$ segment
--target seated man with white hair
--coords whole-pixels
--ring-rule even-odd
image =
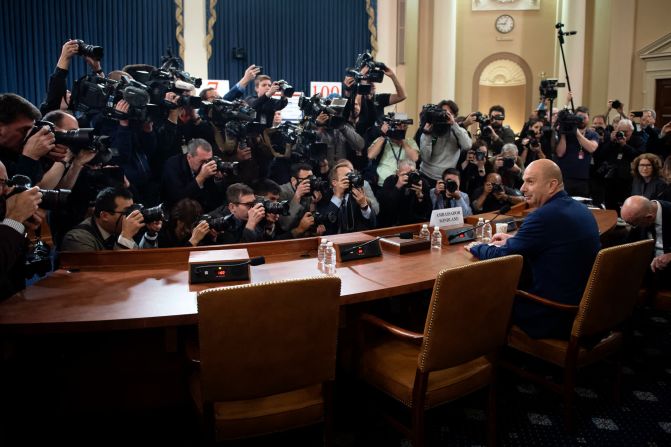
[[[378,192],[378,199],[380,203],[380,212],[378,218],[379,226],[383,227],[401,225],[428,221],[432,210],[432,203],[430,197],[428,184],[422,180],[416,169],[416,163],[409,159],[403,159],[398,164],[398,168],[395,174],[388,176],[385,180],[382,187]]]

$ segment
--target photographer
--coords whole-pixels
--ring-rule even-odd
[[[145,222],[141,210],[135,209],[129,213],[129,209],[133,204],[132,194],[127,189],[107,188],[99,193],[96,199],[93,216],[86,219],[74,228],[66,233],[61,244],[61,251],[86,251],[155,248],[158,233],[162,226],[163,221]],[[134,239],[146,224],[146,231],[138,245]]]
[[[575,116],[564,110],[558,114],[557,123],[560,135],[555,151],[556,161],[562,172],[565,190],[571,196],[589,197],[589,174],[592,155],[598,147],[599,135],[588,128],[589,118],[589,110],[582,106],[576,108]],[[569,120],[578,120],[575,130],[571,127],[573,123]]]
[[[442,180],[437,181],[435,188],[431,189],[430,194],[432,205],[432,209],[439,209],[461,207],[462,211],[463,217],[467,217],[473,214],[470,205],[470,199],[467,193],[460,191],[460,175],[458,170],[453,168],[447,168],[442,176]]]
[[[33,227],[41,222],[41,218],[37,213],[42,195],[37,187],[35,187],[7,198],[12,189],[7,186],[8,178],[4,164],[0,161],[0,301],[25,288],[25,273],[24,275],[26,247],[25,231],[27,226]]]
[[[606,208],[610,209],[619,210],[625,199],[630,195],[633,179],[631,169],[632,163],[637,156],[641,154],[643,144],[640,138],[635,136],[633,123],[627,119],[621,119],[618,123],[616,129],[611,133],[609,142],[602,147],[604,161],[600,167],[600,171],[603,175],[606,187],[605,202]]]
[[[546,153],[550,154],[549,141],[545,137],[543,130],[545,124],[543,120],[532,118],[527,121],[526,127],[526,133],[522,133],[517,142],[520,163],[523,167],[538,159],[542,159],[547,158]]]
[[[459,111],[455,102],[443,100],[438,105],[444,112],[444,120],[434,122],[426,117],[422,120],[427,120],[422,129],[423,133],[420,138],[420,145],[421,163],[420,172],[429,187],[434,187],[436,181],[441,179],[442,173],[448,168],[456,168],[462,151],[471,147],[472,143],[467,131],[455,123],[455,115]]]
[[[473,211],[477,214],[496,211],[505,205],[515,205],[526,201],[519,191],[507,187],[502,184],[502,180],[500,175],[496,173],[489,173],[486,178],[483,186],[475,190],[473,197],[477,197],[472,203],[473,207]]]
[[[406,99],[406,94],[404,89],[393,70],[384,65],[383,71],[385,75],[391,79],[394,85],[396,92],[392,94],[388,93],[376,93],[376,83],[370,83],[371,87],[370,93],[364,95],[360,95],[358,121],[356,125],[356,130],[359,135],[366,135],[367,131],[383,118],[385,107],[400,103]],[[345,88],[353,86],[353,77],[349,76],[344,80]],[[366,75],[370,69],[366,66],[360,69],[361,74]],[[362,81],[365,85],[369,81]]]
[[[321,186],[329,185],[313,176],[312,167],[306,163],[299,163],[291,166],[291,176],[290,181],[280,186],[279,200],[288,200],[290,204],[289,212],[289,216],[280,216],[279,223],[283,230],[288,231],[299,224],[299,219],[307,212],[311,211],[311,204],[315,204],[322,200],[323,195]],[[312,189],[313,184],[319,188]]]
[[[288,100],[283,93],[281,99],[275,99],[271,97],[282,89],[278,82],[272,82],[271,76],[263,75],[257,75],[254,81],[255,87],[256,97],[249,97],[245,100],[253,109],[257,111],[257,118],[261,124],[270,127],[276,111],[284,109],[288,105]]]
[[[19,174],[29,177],[34,185],[42,179],[44,172],[40,160],[48,156],[54,160],[62,160],[62,154],[55,152],[55,138],[48,126],[44,126],[33,135],[25,141],[24,140],[28,133],[32,130],[36,120],[40,119],[41,114],[32,104],[20,96],[10,93],[0,94],[0,160],[6,167],[9,177]]]
[[[505,109],[500,105],[495,105],[489,108],[489,117],[491,121],[491,124],[481,130],[480,138],[486,141],[490,150],[497,155],[500,153],[504,144],[514,143],[515,137],[514,131],[508,126],[504,126],[503,122],[505,118]]]
[[[399,164],[397,173],[386,178],[382,187],[378,192],[378,198],[380,202],[380,213],[378,217],[379,225],[383,227],[394,226],[427,221],[431,212],[431,201],[429,197],[429,187],[421,178],[416,170],[415,162],[411,160],[402,160]]]
[[[266,214],[263,204],[258,202],[253,189],[246,185],[241,183],[234,183],[227,188],[226,195],[228,204],[220,207],[208,214],[214,217],[224,217],[230,219],[230,229],[219,233],[217,239],[217,243],[224,244],[255,242],[267,240],[265,235],[266,225]]]
[[[461,189],[471,197],[476,188],[481,187],[484,183],[486,175],[494,170],[492,165],[487,159],[488,149],[486,143],[481,140],[477,140],[469,150],[461,152],[458,168],[461,173]]]
[[[80,49],[83,42],[74,39],[68,41],[64,44],[54,72],[50,77],[45,101],[40,106],[40,112],[44,115],[51,111],[58,110],[65,110],[69,107],[70,93],[67,89],[67,84],[66,82],[71,61],[73,56],[78,55],[84,56],[86,62],[97,76],[105,77],[101,66],[100,60],[95,59],[89,55],[85,55],[81,53]]]
[[[257,77],[261,71],[261,67],[251,64],[245,71],[241,79],[224,95],[223,100],[232,101],[244,97],[246,86]],[[201,92],[201,98],[204,100],[209,101],[214,98],[209,91],[215,89],[206,89]],[[208,92],[204,98],[203,96],[203,92]]]
[[[352,151],[360,153],[364,146],[364,139],[357,133],[352,125],[348,122],[344,122],[338,117],[331,117],[322,111],[315,119],[319,134],[319,141],[326,144],[326,158],[331,165],[335,164],[336,160],[344,158]]]
[[[162,197],[167,206],[170,207],[184,198],[190,198],[199,202],[205,211],[215,208],[221,204],[220,194],[223,189],[223,174],[217,170],[217,161],[213,160],[212,148],[207,141],[200,139],[194,139],[189,142],[186,155],[176,155],[167,160],[164,169],[162,181]]]
[[[161,229],[158,235],[157,248],[182,247],[191,247],[212,244],[216,233],[211,230],[207,222],[199,219],[203,214],[202,206],[196,201],[191,199],[185,198],[176,203],[170,211],[169,217],[167,221]]]
[[[519,165],[519,160],[517,147],[511,143],[507,143],[503,147],[500,154],[494,157],[492,161],[495,171],[501,176],[503,185],[513,189],[518,189],[523,185],[522,176],[522,170]]]
[[[406,160],[417,162],[420,156],[420,151],[415,142],[412,138],[406,138],[407,124],[394,124],[393,120],[381,122],[380,130],[381,136],[377,137],[373,142],[368,149],[368,158],[372,163],[375,168],[377,179],[377,186],[383,187],[386,178],[396,173],[401,161]],[[396,130],[392,132],[390,128],[392,124]]]
[[[336,234],[375,228],[376,222],[376,217],[363,191],[363,179],[359,173],[351,169],[349,165],[342,163],[334,166],[331,170],[329,175],[333,196],[329,202],[320,204],[318,211],[323,215],[332,215],[336,217],[334,222],[325,223],[326,234]]]

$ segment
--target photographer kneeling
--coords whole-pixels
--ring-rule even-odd
[[[433,209],[439,209],[461,207],[464,218],[473,214],[470,204],[470,199],[467,193],[460,191],[460,175],[458,170],[453,168],[448,168],[443,173],[442,180],[437,181],[435,188],[431,189],[430,193],[431,201],[433,205]]]
[[[421,178],[416,169],[415,161],[410,160],[403,160],[399,163],[397,173],[386,178],[382,187],[377,194],[380,204],[379,225],[383,227],[394,226],[427,221],[431,212],[431,201],[429,197],[429,187]]]
[[[106,188],[99,193],[96,199],[93,216],[86,219],[74,228],[66,233],[61,244],[61,251],[87,251],[150,248],[156,248],[157,233],[161,230],[163,221],[160,219],[145,223],[142,210],[133,206],[133,197],[129,190],[118,188]],[[147,232],[143,235],[140,244],[136,243],[134,238],[146,224]]]

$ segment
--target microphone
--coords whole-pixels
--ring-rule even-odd
[[[453,240],[460,236],[485,225],[487,223],[486,221],[482,224],[477,225],[472,228],[466,229],[459,232],[453,234],[448,237],[448,242]],[[498,210],[493,218],[488,222],[492,222],[501,215],[507,213],[511,208],[511,204],[506,204]]]
[[[351,247],[343,252],[343,254],[347,254],[352,253],[362,247],[378,241],[383,238],[392,237],[399,237],[402,239],[413,239],[413,232],[401,232],[396,234],[379,236],[373,239],[357,245]]]
[[[226,263],[225,266],[228,267],[239,267],[248,265],[252,266],[256,266],[265,264],[266,261],[264,256],[257,256],[259,257],[254,257],[247,260],[239,263],[231,264]],[[212,267],[208,265],[204,267]]]

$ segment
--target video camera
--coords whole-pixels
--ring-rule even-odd
[[[557,88],[565,87],[566,83],[559,83],[557,79],[542,79],[539,86],[539,90],[541,101],[548,99],[553,100],[557,98]]]
[[[116,153],[109,147],[110,143],[110,137],[103,135],[94,135],[95,128],[85,128],[63,131],[57,131],[53,123],[46,121],[36,121],[33,128],[27,135],[26,140],[31,137],[36,133],[44,126],[48,126],[55,137],[55,144],[60,144],[68,147],[75,156],[82,150],[88,150],[96,153],[96,156],[88,163],[93,164],[108,163]]]
[[[146,120],[151,98],[149,87],[124,75],[121,80],[117,81],[92,75],[86,75],[74,82],[70,106],[71,110],[85,113],[96,112],[103,112],[106,117],[113,119]],[[121,113],[113,108],[123,98],[130,106],[127,113]]]
[[[383,117],[382,121],[388,125],[388,130],[386,135],[393,140],[401,140],[405,139],[407,130],[405,126],[413,124],[413,119],[408,118],[407,114],[401,113],[390,112]]]
[[[326,158],[327,147],[326,143],[320,142],[316,126],[313,120],[308,119],[303,122],[296,132],[297,137],[291,153],[292,162],[297,163],[310,163],[316,171],[320,162]]]
[[[210,121],[218,128],[224,128],[227,122],[234,120],[239,121],[253,121],[256,117],[256,111],[241,100],[229,101],[222,99],[215,99],[211,101],[202,101],[202,106],[199,113],[203,120]]]
[[[572,113],[569,109],[565,108],[565,109],[560,110],[557,116],[557,123],[560,128],[560,134],[568,135],[569,134],[575,134],[577,128],[578,128],[582,125],[584,121],[582,117]]]
[[[440,123],[445,123],[448,116],[446,111],[439,106],[435,104],[426,104],[422,106],[421,116],[423,122],[433,125]]]
[[[148,208],[138,203],[130,206],[125,210],[124,214],[127,216],[131,214],[134,210],[139,210],[142,215],[144,222],[147,223],[158,221],[166,221],[167,219],[164,210],[163,204],[160,204],[154,207]]]
[[[42,200],[39,207],[45,210],[57,210],[65,207],[68,201],[71,191],[66,189],[47,190],[39,189],[39,191],[42,195]],[[23,175],[17,174],[6,182],[7,187],[15,187],[7,197],[9,197],[26,191],[32,187],[30,178]]]
[[[346,75],[354,78],[356,83],[355,88],[357,94],[366,95],[370,93],[372,88],[370,83],[381,83],[384,78],[384,71],[386,68],[386,64],[374,60],[369,50],[357,56],[353,69],[347,71]],[[367,74],[361,73],[365,66],[368,68]],[[366,82],[368,83],[362,83],[362,81]]]

